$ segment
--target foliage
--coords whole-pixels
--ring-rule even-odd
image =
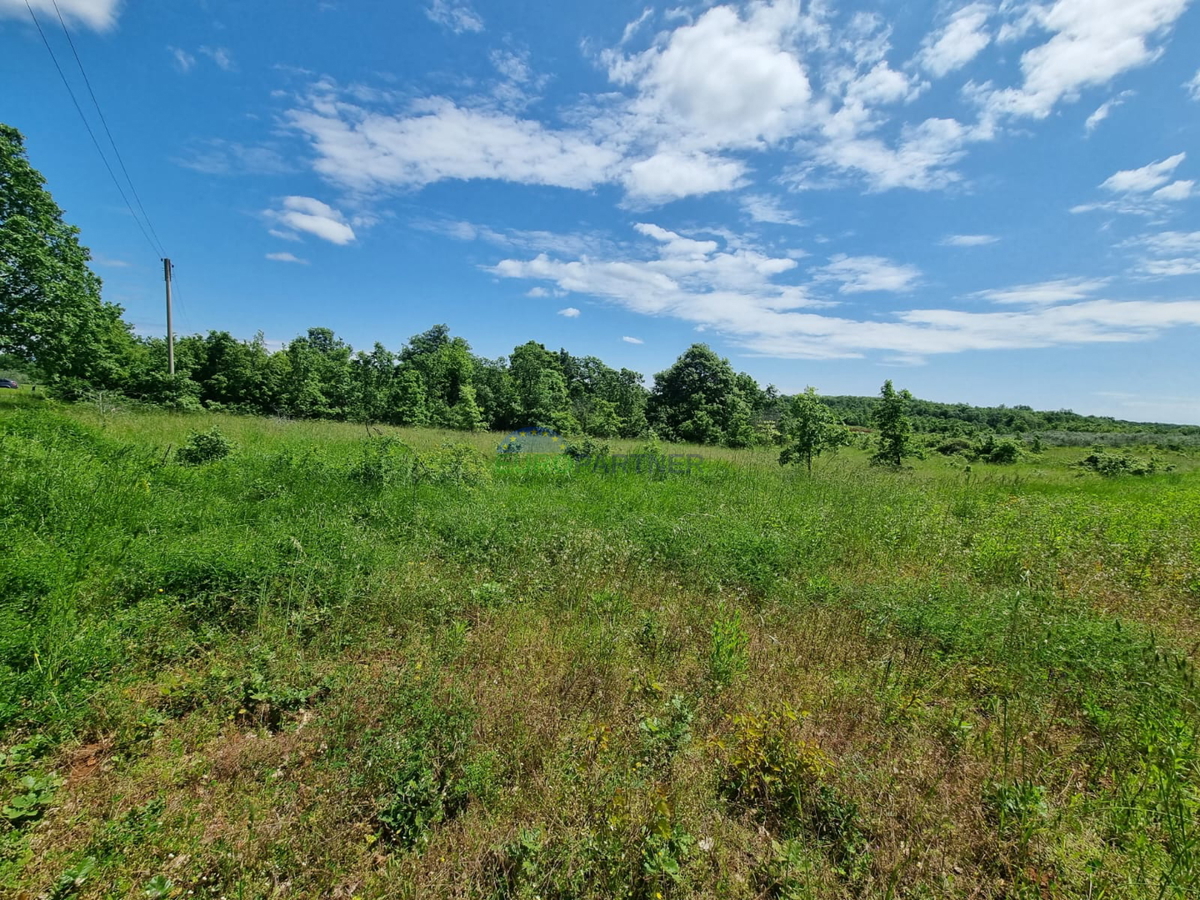
[[[22,134],[11,126],[0,124],[0,352],[34,365],[60,389],[75,391],[80,384],[113,387],[123,379],[122,363],[132,343],[130,327],[121,320],[121,308],[101,301],[101,282],[89,269],[90,252],[78,242],[79,230],[63,222],[63,213],[45,188],[43,176],[28,163]]]
[[[566,441],[563,446],[563,453],[577,462],[588,460],[599,461],[604,459],[610,455],[611,449],[609,443],[587,437],[580,441]]]
[[[915,454],[912,438],[912,426],[908,414],[908,404],[913,398],[907,390],[896,391],[890,379],[884,383],[880,393],[881,401],[874,414],[874,422],[878,430],[877,449],[871,460],[877,464],[900,468],[904,459]]]
[[[1072,464],[1076,467],[1093,472],[1104,477],[1115,477],[1123,475],[1133,475],[1138,476],[1156,474],[1162,467],[1156,458],[1145,459],[1098,450]]]
[[[176,458],[185,465],[201,465],[225,459],[233,453],[235,448],[233,443],[218,427],[214,426],[203,432],[193,432],[188,438],[185,444],[176,451]]]
[[[785,445],[779,456],[780,465],[804,462],[808,473],[812,471],[813,458],[827,451],[833,451],[850,443],[850,431],[838,421],[832,411],[820,401],[814,388],[810,387],[804,393],[794,396],[783,419],[783,433]]]
[[[730,446],[745,446],[751,442],[750,410],[738,385],[736,376],[728,361],[717,356],[706,344],[693,344],[668,370],[655,375],[655,384],[648,401],[649,423],[668,440],[704,444],[724,444]]]
[[[749,638],[739,613],[735,612],[731,615],[719,617],[713,621],[711,632],[711,642],[708,662],[710,679],[715,686],[722,688],[728,687],[745,675],[748,667],[748,656]]]
[[[38,819],[52,802],[54,795],[61,783],[59,779],[53,776],[26,775],[20,779],[18,791],[0,810],[0,814],[10,823],[15,826],[21,826]]]

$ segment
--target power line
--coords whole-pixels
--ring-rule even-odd
[[[163,258],[167,255],[137,192],[120,153],[93,89],[88,76],[68,30],[56,0],[51,0],[63,31],[97,112],[114,153],[140,211],[158,248],[159,255]]]
[[[113,182],[135,222],[155,254],[160,257],[164,255],[151,239],[145,228],[135,212],[105,155],[74,93],[34,12],[29,0],[25,0],[25,4],[38,32],[42,39],[80,117]]]

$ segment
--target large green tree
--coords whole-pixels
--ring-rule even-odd
[[[11,126],[0,124],[0,353],[13,355],[37,366],[49,379],[63,386],[113,386],[124,380],[123,365],[132,342],[131,331],[121,318],[122,308],[101,300],[101,281],[88,267],[90,252],[78,241],[79,229],[64,222],[63,213],[46,189],[44,177],[28,163],[22,134]]]
[[[720,357],[705,344],[693,344],[669,369],[655,375],[655,384],[648,401],[648,416],[652,427],[669,440],[697,443],[743,446],[751,440],[750,410],[738,378],[727,360]]]

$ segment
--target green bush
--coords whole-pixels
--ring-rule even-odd
[[[185,443],[176,453],[177,460],[186,465],[202,465],[229,457],[234,451],[234,443],[214,426],[205,432],[193,432]]]
[[[1154,474],[1163,469],[1158,460],[1153,457],[1146,459],[1097,450],[1072,465],[1075,467],[1091,471],[1104,477],[1114,477],[1122,475],[1134,475],[1138,476]]]

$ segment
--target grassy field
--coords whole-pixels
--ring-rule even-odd
[[[1106,479],[1067,468],[1083,451],[1060,448],[1012,467],[955,465],[937,457],[898,473],[869,468],[860,450],[821,460],[813,477],[775,465],[775,452],[664,448],[705,457],[684,474],[527,469],[496,460],[498,436],[367,429],[346,425],[55,406],[23,393],[0,396],[0,891],[4,897],[939,898],[1162,898],[1200,895],[1200,757],[1195,659],[1200,645],[1200,472],[1193,457],[1164,455],[1173,473]],[[191,433],[217,425],[235,444],[228,459],[187,466],[175,454]]]

